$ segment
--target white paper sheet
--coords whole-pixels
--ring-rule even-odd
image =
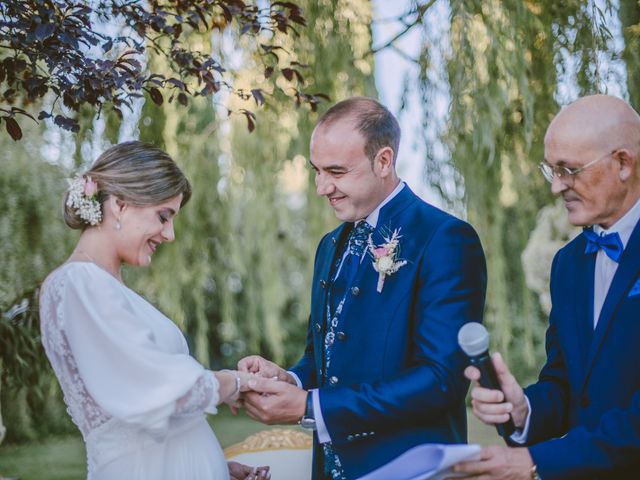
[[[449,469],[458,462],[474,459],[479,453],[481,449],[480,445],[454,444],[423,444],[410,449],[390,462],[357,480],[441,480],[458,476]]]

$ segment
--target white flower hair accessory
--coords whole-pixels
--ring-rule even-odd
[[[66,204],[70,208],[74,209],[75,213],[86,223],[93,226],[98,225],[102,220],[101,206],[98,200],[98,187],[96,182],[92,180],[90,176],[78,176],[69,182],[69,193]]]
[[[377,285],[377,292],[382,293],[385,277],[397,272],[402,267],[407,264],[407,260],[398,259],[398,251],[400,235],[400,228],[394,230],[390,236],[383,236],[385,242],[381,245],[377,246],[373,244],[371,235],[369,235],[368,242],[368,246],[369,252],[373,258],[373,268],[379,275]]]

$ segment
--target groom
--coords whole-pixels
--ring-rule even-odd
[[[466,442],[466,418],[464,400],[468,385],[462,374],[466,362],[457,345],[457,332],[464,323],[482,320],[486,283],[485,261],[479,238],[468,224],[420,200],[396,175],[395,165],[401,133],[396,119],[386,108],[371,98],[355,97],[336,104],[321,117],[311,137],[310,162],[316,176],[317,193],[325,197],[343,224],[323,237],[316,252],[307,343],[302,359],[288,372],[257,355],[241,359],[238,368],[280,380],[261,378],[253,383],[254,392],[245,394],[244,403],[248,415],[264,423],[298,423],[315,431],[313,479],[354,479],[374,470],[410,448],[423,443],[447,443]]]

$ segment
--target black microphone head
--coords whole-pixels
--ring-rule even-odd
[[[469,322],[462,326],[458,334],[458,342],[460,347],[468,357],[474,357],[478,356],[488,351],[489,345],[489,334],[486,328],[482,324],[475,322]]]

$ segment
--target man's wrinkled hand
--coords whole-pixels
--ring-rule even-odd
[[[243,400],[245,411],[250,417],[258,421],[269,425],[276,424],[296,424],[304,414],[306,406],[306,400],[308,392],[288,383],[266,378],[256,378],[251,380],[248,385],[253,390],[243,394]]]
[[[532,476],[533,461],[527,448],[513,448],[497,446],[487,447],[482,449],[479,456],[479,460],[462,462],[454,466],[453,471],[459,474],[465,474],[462,478],[466,479],[485,480],[530,480]]]
[[[253,355],[242,358],[238,363],[238,370],[255,374],[261,377],[275,379],[296,385],[296,383],[289,373],[275,363],[268,360],[258,355]]]
[[[479,385],[480,373],[476,367],[472,366],[467,367],[464,372],[466,378],[474,382],[471,392],[471,401],[474,415],[483,422],[490,425],[502,424],[508,421],[510,414],[516,427],[522,430],[528,415],[528,404],[522,388],[513,376],[499,353],[493,353],[492,359],[502,391],[485,388]]]

